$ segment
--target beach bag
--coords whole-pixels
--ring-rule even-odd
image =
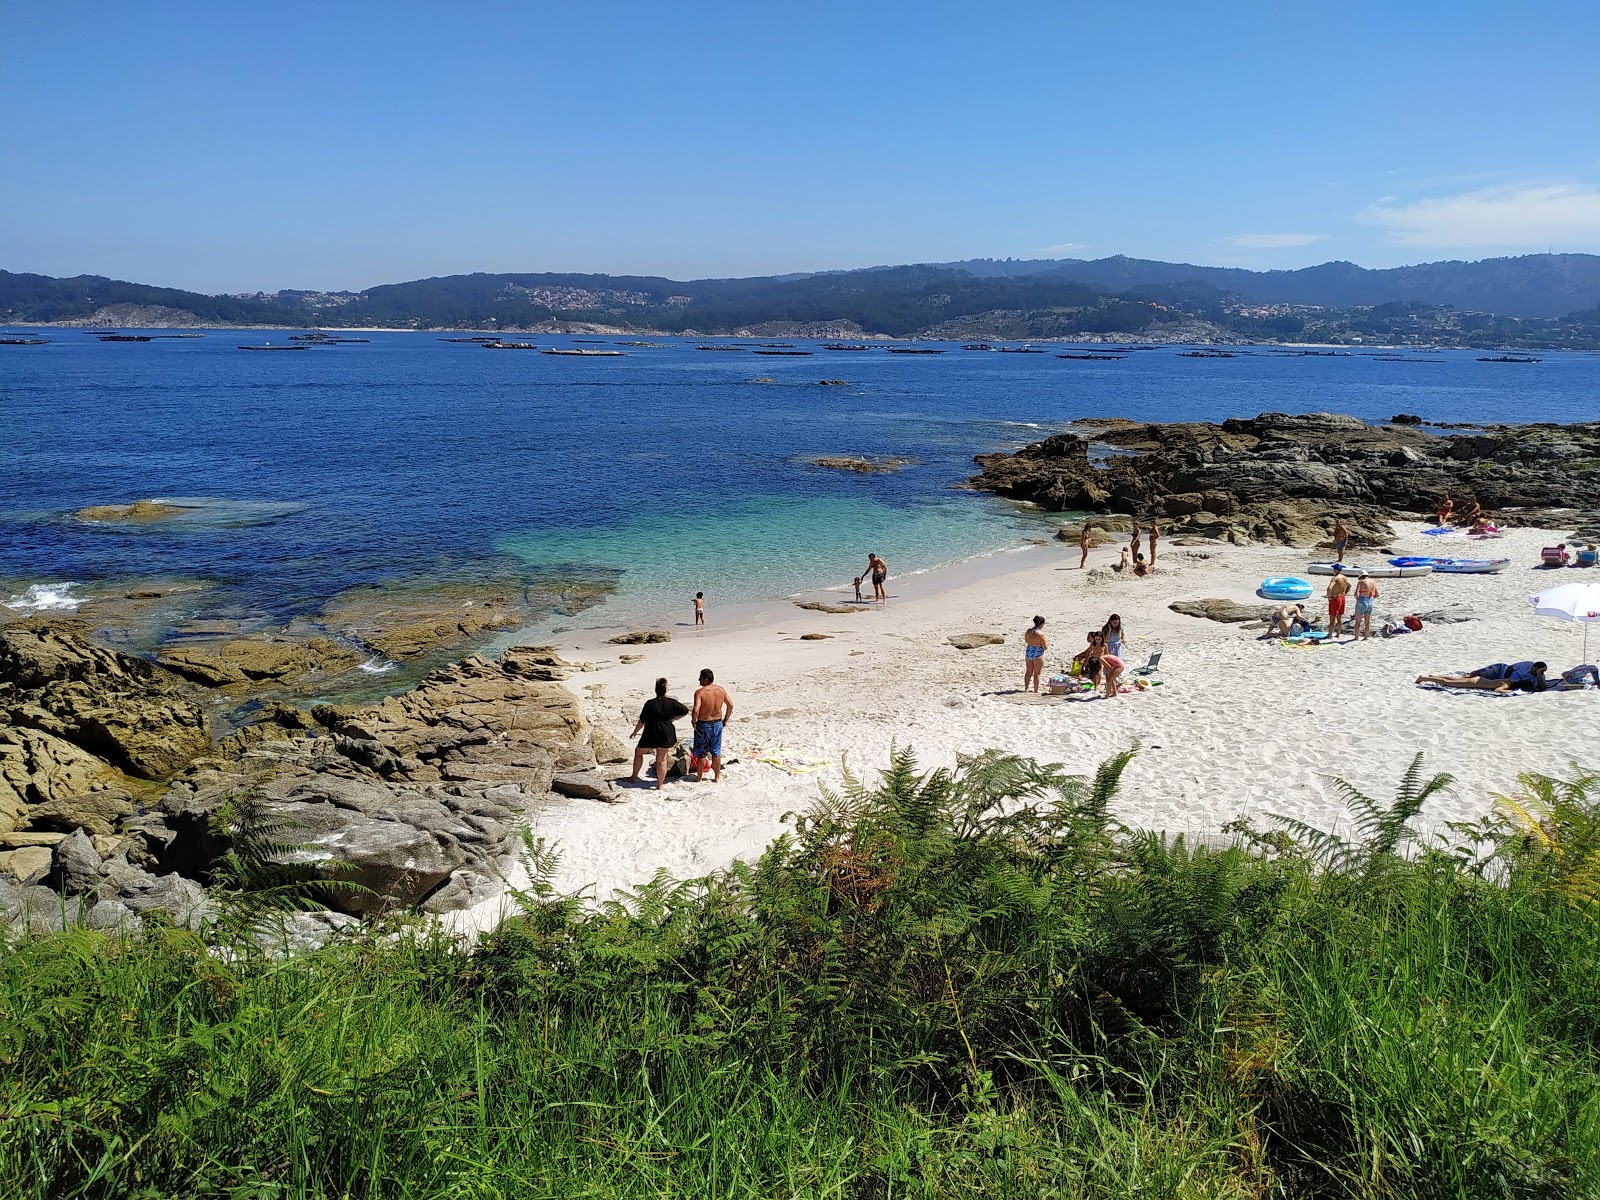
[[[1565,545],[1543,547],[1541,551],[1541,560],[1546,565],[1561,566],[1567,564],[1569,553]]]
[[[1423,626],[1421,619],[1414,614],[1406,616],[1403,620],[1403,624],[1412,632],[1418,632],[1422,630]]]

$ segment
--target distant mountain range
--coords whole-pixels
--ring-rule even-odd
[[[216,296],[89,276],[63,278],[0,271],[0,322],[86,326],[183,325],[532,330],[582,327],[708,335],[749,332],[759,335],[1037,338],[1087,336],[1168,340],[1392,340],[1436,343],[1586,346],[1600,335],[1600,255],[1550,254],[1372,270],[1337,261],[1299,270],[1260,272],[1116,257],[1094,260],[980,260],[772,277],[675,281],[663,278],[557,273],[456,275],[341,292],[295,291]]]
[[[979,276],[1060,276],[1119,292],[1143,286],[1203,282],[1257,304],[1290,304],[1348,307],[1412,301],[1524,318],[1555,318],[1600,304],[1600,254],[1535,254],[1475,261],[1447,261],[1384,269],[1367,269],[1342,260],[1294,270],[1261,271],[1171,263],[1117,256],[1094,260],[972,260],[937,265]]]

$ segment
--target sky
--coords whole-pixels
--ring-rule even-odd
[[[1595,0],[1304,5],[1240,3],[808,3],[505,3],[93,2],[0,3],[0,268],[64,276],[89,273],[208,292],[351,288],[465,271],[581,271],[700,278],[965,259],[1129,256],[1268,269],[1346,258],[1369,267],[1547,251],[1600,252],[1600,6]]]

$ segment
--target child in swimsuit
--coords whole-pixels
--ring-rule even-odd
[[[1125,666],[1123,660],[1118,656],[1107,651],[1103,650],[1099,656],[1107,698],[1118,698],[1118,685]]]

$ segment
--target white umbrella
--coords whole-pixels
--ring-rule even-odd
[[[1586,582],[1560,585],[1529,596],[1536,615],[1584,623],[1584,662],[1588,662],[1587,647],[1588,625],[1600,623],[1600,582]]]

